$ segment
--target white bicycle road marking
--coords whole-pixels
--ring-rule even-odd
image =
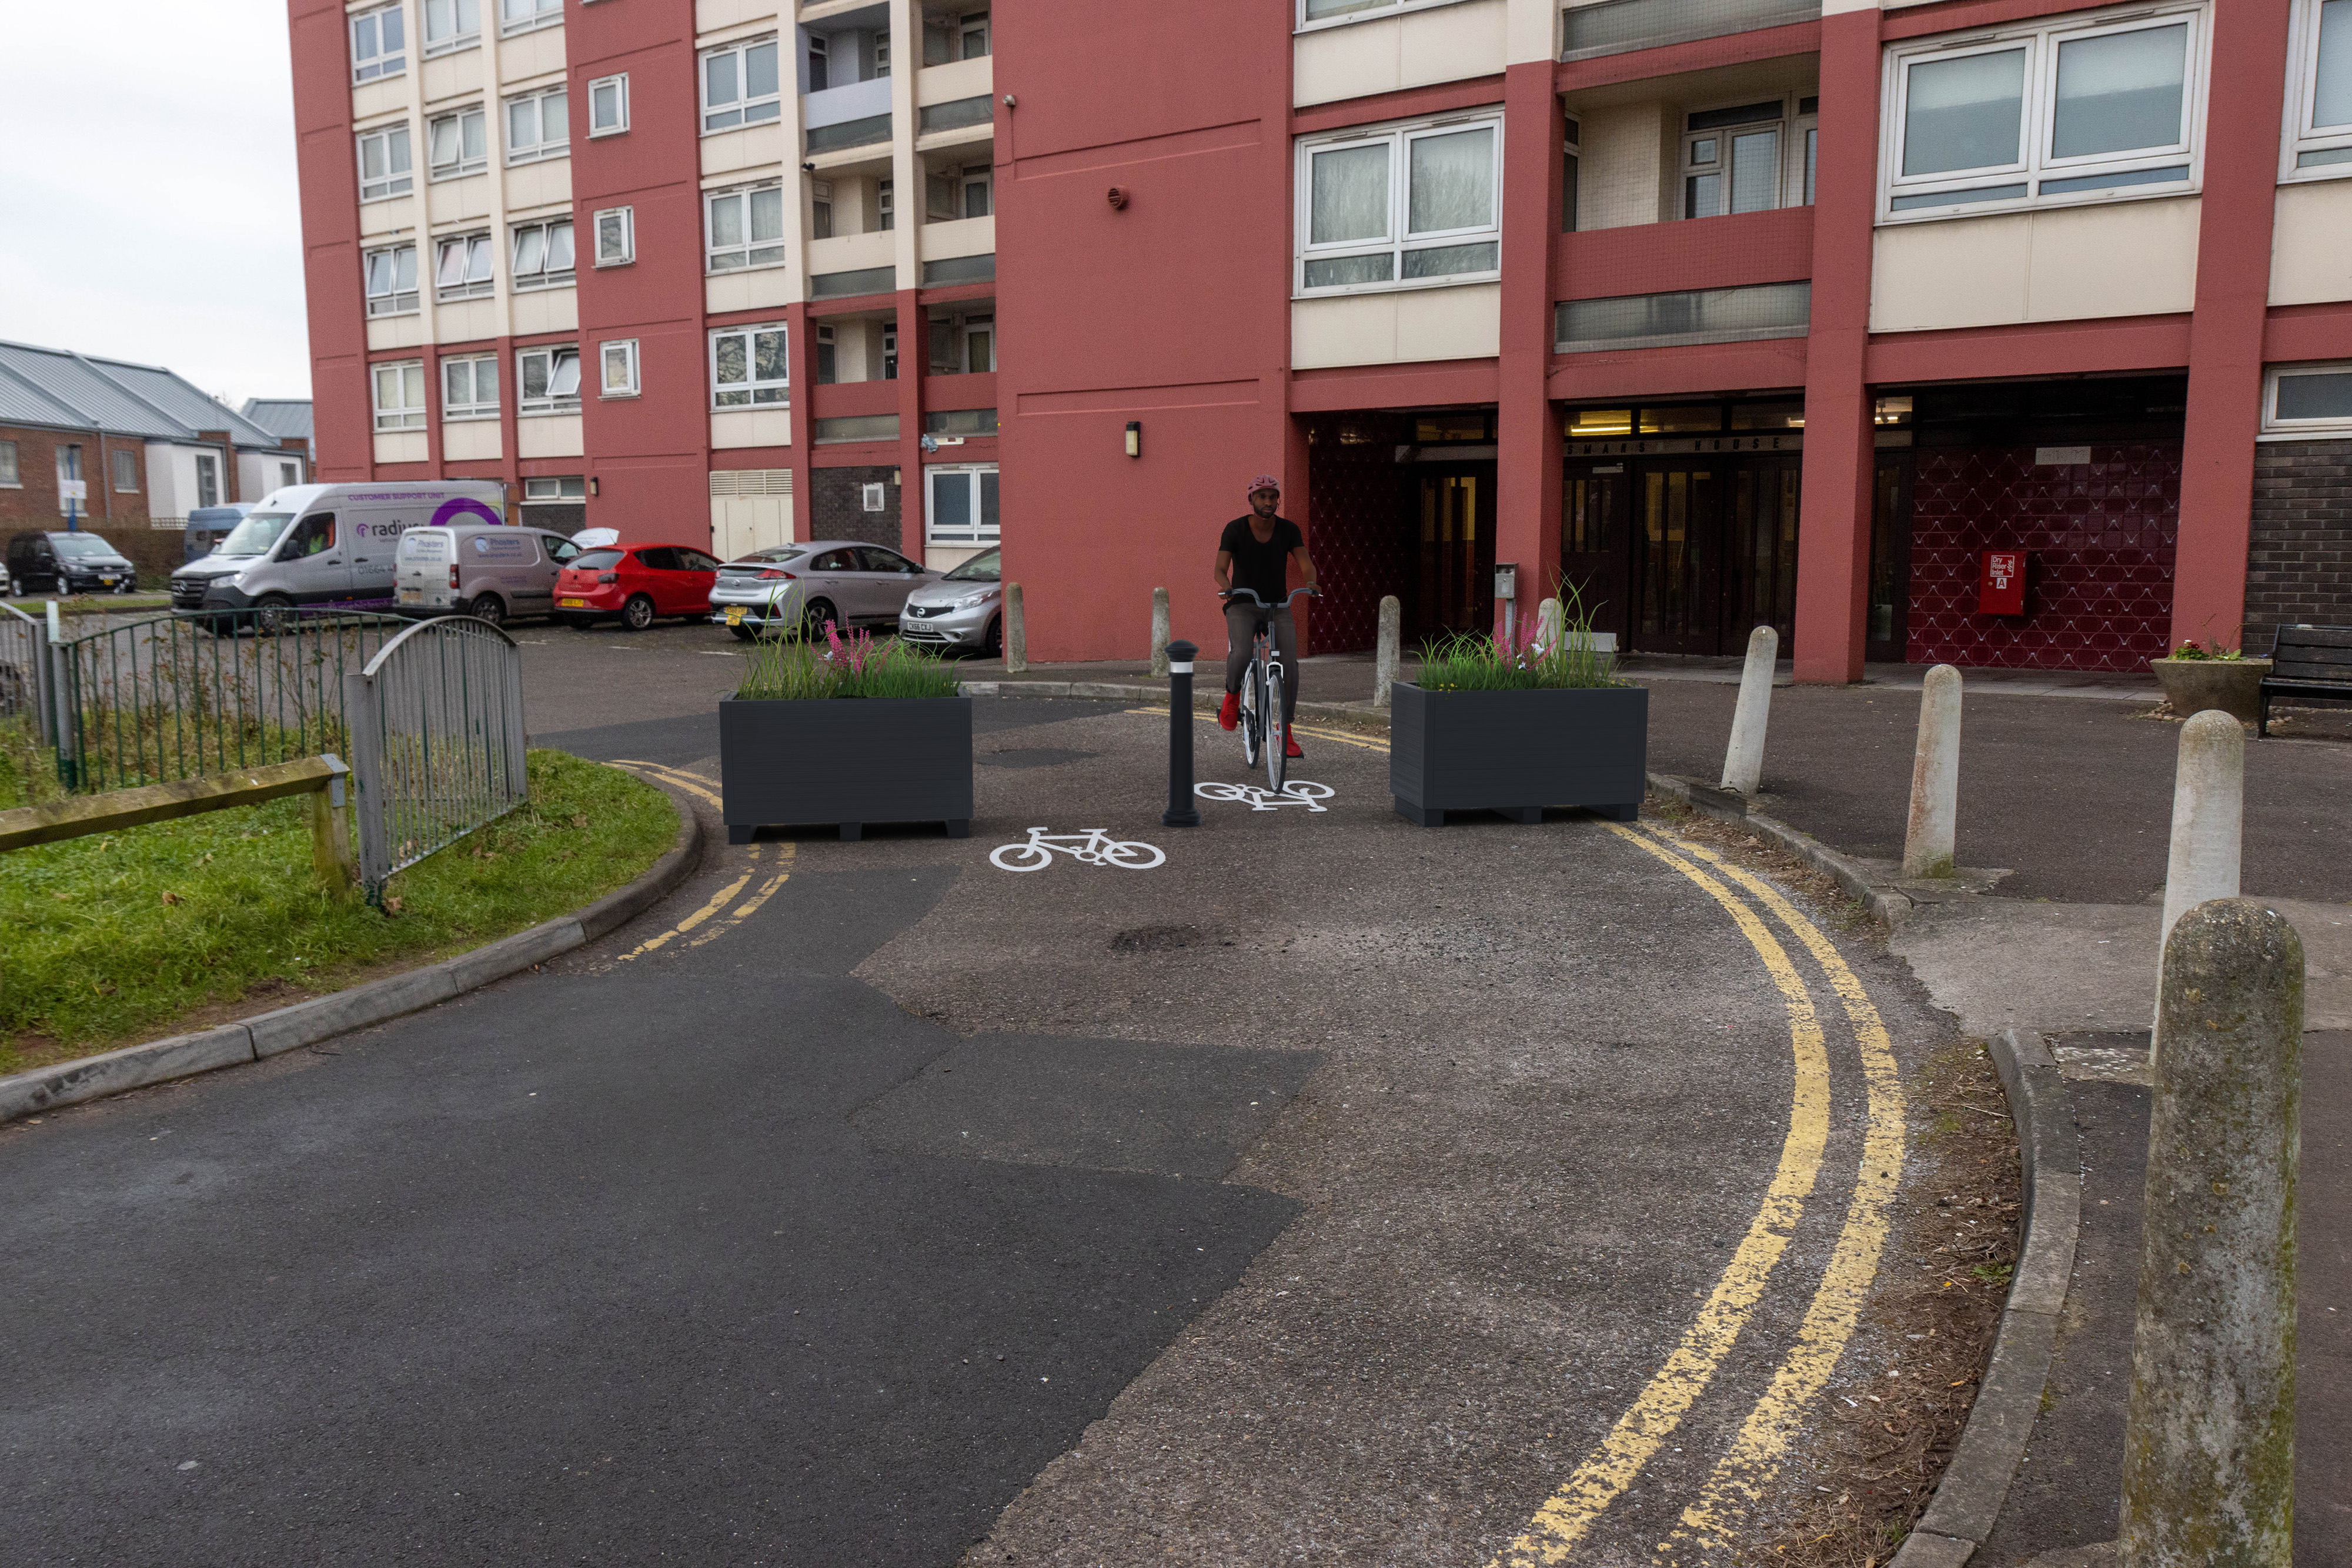
[[[1043,827],[1031,827],[1027,842],[1000,845],[988,857],[998,868],[1015,873],[1039,871],[1053,863],[1055,852],[1067,854],[1083,864],[1116,865],[1123,869],[1151,869],[1165,862],[1165,852],[1149,843],[1113,840],[1105,829],[1096,828],[1058,835]]]
[[[1318,802],[1331,798],[1335,792],[1332,787],[1307,780],[1287,780],[1279,797],[1260,786],[1208,781],[1195,783],[1195,794],[1207,800],[1244,801],[1255,811],[1272,811],[1286,804],[1302,804],[1311,812],[1321,813],[1328,809]]]

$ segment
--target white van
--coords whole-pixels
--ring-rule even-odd
[[[279,488],[263,498],[211,554],[179,568],[171,578],[173,609],[185,615],[241,612],[231,624],[249,621],[263,631],[275,632],[290,624],[303,607],[389,610],[394,607],[395,549],[399,538],[412,528],[474,523],[501,524],[505,516],[505,486],[498,481],[446,480],[296,486]]]
[[[396,549],[395,612],[414,618],[455,614],[469,615],[497,625],[516,615],[543,615],[552,612],[554,583],[562,566],[581,550],[566,535],[544,529],[468,523],[456,527],[413,529],[401,537]]]

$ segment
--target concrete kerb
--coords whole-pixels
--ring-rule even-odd
[[[1649,773],[1646,779],[1651,791],[1680,802],[1693,810],[1748,831],[1799,858],[1816,871],[1830,877],[1849,896],[1866,908],[1884,934],[1891,936],[1908,916],[1913,907],[1912,900],[1899,890],[1875,883],[1867,868],[1801,831],[1766,814],[1751,810],[1744,799],[1735,793],[1671,775]]]
[[[194,1074],[250,1062],[432,1006],[592,942],[653,905],[685,881],[698,865],[705,841],[700,821],[682,796],[670,792],[680,823],[675,843],[642,877],[580,910],[449,959],[209,1030],[180,1035],[0,1078],[0,1123]]]

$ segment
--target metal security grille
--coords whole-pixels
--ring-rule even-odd
[[[50,645],[47,737],[56,748],[59,779],[69,790],[96,791],[183,779],[342,750],[345,744],[344,680],[409,623],[396,617],[360,613],[305,616],[268,632],[236,612],[196,616],[162,616],[117,622]]]
[[[792,469],[713,470],[709,475],[709,495],[716,497],[760,497],[763,496],[788,497],[792,495]]]
[[[389,641],[345,683],[353,767],[358,787],[361,876],[371,898],[378,898],[390,876],[524,803],[528,794],[520,649],[502,631],[473,617],[450,617],[416,623]]]

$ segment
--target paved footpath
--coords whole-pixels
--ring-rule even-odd
[[[0,1352],[0,1559],[34,1563],[1398,1563],[1702,1562],[1807,1435],[1823,1400],[1906,1364],[1863,1314],[1888,1224],[1931,1198],[1905,1160],[1911,1074],[1949,1030],[1896,963],[1671,835],[1560,813],[1536,828],[1489,819],[1422,831],[1390,811],[1384,754],[1360,737],[1308,737],[1316,806],[1211,800],[1199,830],[1159,826],[1167,717],[1110,705],[1003,699],[978,704],[978,818],[966,841],[913,831],[720,844],[686,889],[598,946],[422,1014],[279,1059],[0,1129],[5,1352]],[[532,717],[543,739],[637,768],[709,810],[716,746],[707,708],[603,697],[604,664],[710,654],[693,630],[589,649]],[[990,854],[1039,826],[1153,843],[1166,863],[999,870]],[[1246,783],[1229,738],[1202,726],[1204,779]]]

